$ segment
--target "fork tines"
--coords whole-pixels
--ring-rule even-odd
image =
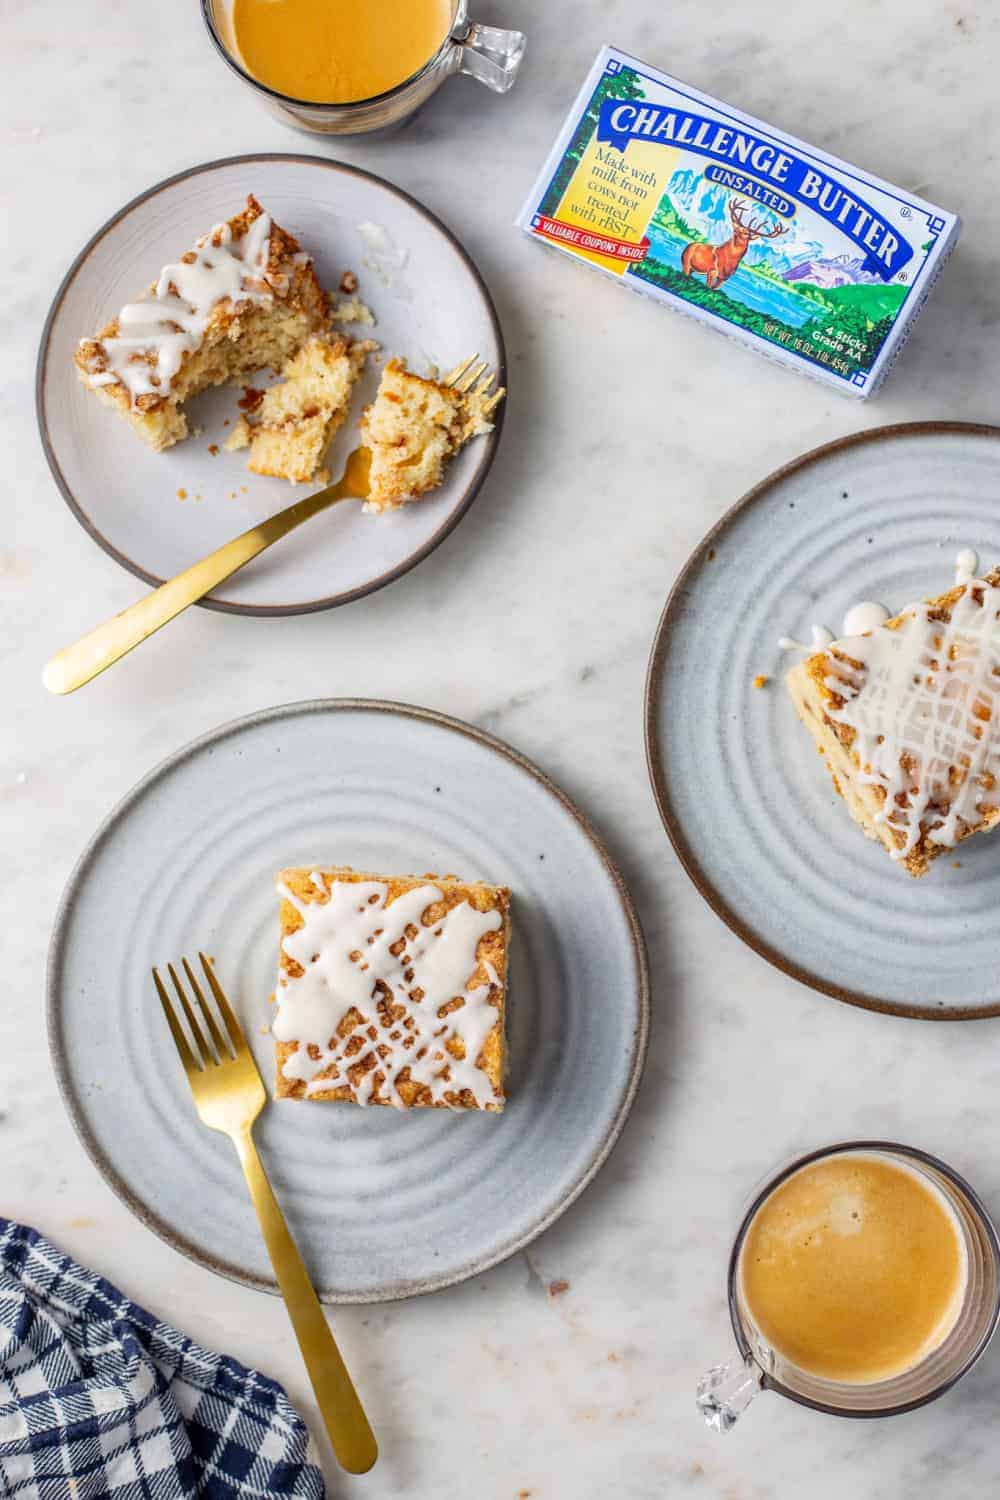
[[[458,365],[443,378],[442,384],[455,389],[464,394],[470,394],[473,390],[484,395],[494,383],[496,378],[495,373],[491,371],[487,361],[479,360],[478,355],[473,355]]]
[[[188,997],[181,979],[173,963],[168,963],[167,970],[176,992],[179,1005],[188,1029],[186,1034],[158,970],[154,966],[152,973],[157,992],[174,1041],[186,1069],[201,1071],[208,1067],[233,1061],[248,1047],[236,1016],[228,1002],[206,955],[199,951],[200,963],[225,1028],[225,1035],[187,958],[181,958],[181,964],[196,1002],[197,1012]]]
[[[455,389],[464,395],[475,394],[482,398],[481,410],[484,416],[489,416],[506,392],[502,388],[489,394],[496,380],[495,372],[491,371],[487,362],[479,360],[479,356],[475,354],[459,364],[443,378],[443,384]]]

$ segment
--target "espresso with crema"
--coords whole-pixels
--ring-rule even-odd
[[[776,1188],[754,1214],[741,1250],[738,1279],[743,1303],[764,1340],[789,1363],[814,1376],[838,1382],[864,1384],[891,1378],[913,1368],[945,1341],[961,1312],[967,1277],[967,1253],[959,1224],[943,1193],[919,1173],[884,1156],[846,1153],[819,1160],[799,1170]]]

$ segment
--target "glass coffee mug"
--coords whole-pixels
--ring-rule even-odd
[[[452,25],[438,49],[415,74],[389,90],[371,98],[345,103],[319,103],[295,99],[267,86],[246,70],[238,54],[232,24],[232,0],[202,0],[202,12],[210,37],[227,65],[280,120],[314,134],[350,135],[392,129],[414,114],[451,74],[466,73],[496,92],[505,93],[513,86],[527,42],[522,32],[480,25],[468,19],[468,0],[452,0]]]
[[[1000,1316],[1000,1245],[994,1225],[979,1198],[962,1178],[944,1163],[916,1149],[890,1142],[847,1142],[802,1156],[784,1167],[757,1189],[737,1231],[728,1270],[728,1301],[739,1357],[712,1367],[698,1384],[696,1403],[709,1427],[728,1432],[759,1391],[771,1391],[819,1411],[850,1417],[882,1417],[908,1411],[941,1396],[970,1370],[989,1344]],[[958,1309],[948,1332],[928,1353],[889,1378],[843,1380],[821,1377],[798,1366],[769,1344],[749,1307],[742,1261],[752,1223],[778,1189],[802,1169],[847,1155],[877,1164],[905,1169],[936,1197],[961,1248],[965,1279],[952,1304]]]

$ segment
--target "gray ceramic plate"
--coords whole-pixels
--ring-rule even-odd
[[[331,861],[382,872],[451,872],[510,885],[514,893],[508,1106],[501,1115],[382,1110],[287,1101],[267,1107],[256,1134],[271,1179],[324,1300],[356,1302],[390,1299],[439,1288],[479,1272],[516,1251],[551,1223],[590,1181],[612,1148],[631,1106],[645,1053],[649,1001],[642,933],[620,875],[575,808],[538,771],[503,744],[457,721],[399,705],[339,700],[292,705],[233,722],[174,755],[129,793],[94,837],[69,882],[54,935],[47,981],[51,1046],[65,1101],[87,1148],[106,1179],[144,1221],[176,1247],[226,1276],[275,1290],[234,1151],[224,1138],[200,1126],[152,988],[149,968],[200,948],[211,954],[268,1081],[274,1074],[268,1020],[278,958],[274,873],[285,864]]]
[[[954,862],[942,856],[922,881],[909,878],[851,820],[792,707],[780,679],[795,658],[778,650],[781,635],[807,640],[812,621],[839,631],[848,606],[872,598],[893,610],[952,586],[956,552],[971,546],[987,569],[1000,563],[1000,428],[928,422],[870,431],[809,453],[767,479],[736,505],[703,541],[680,575],[661,617],[649,666],[646,706],[647,761],[664,824],[687,871],[714,910],[757,952],[808,985],[853,1004],[926,1019],[1000,1015],[1000,835],[969,840]],[[751,686],[757,673],[771,678],[763,691]]]
[[[433,363],[444,371],[477,352],[506,384],[504,347],[492,300],[478,272],[456,238],[418,202],[378,177],[338,162],[311,156],[260,154],[207,163],[158,184],[121,209],[79,253],[57,293],[42,336],[37,375],[37,412],[43,444],[55,480],[77,518],[105,551],[144,581],[159,584],[243,530],[317,488],[248,474],[245,454],[223,450],[240,393],[228,386],[202,394],[187,408],[203,433],[156,455],[80,384],[71,358],[79,337],[98,329],[199,235],[240,209],[249,191],[313,253],[321,284],[333,291],[345,269],[357,272],[361,295],[378,317],[374,330],[352,324],[346,331],[378,339],[385,354],[403,354],[418,373]],[[224,583],[205,603],[217,608],[256,614],[295,613],[330,607],[372,591],[406,572],[443,540],[471,504],[493,460],[506,403],[500,404],[493,434],[469,444],[452,465],[440,490],[420,503],[376,520],[348,502],[315,519]],[[358,437],[353,419],[337,435],[326,460],[336,476]],[[354,417],[375,392],[379,367],[372,359],[355,395]]]

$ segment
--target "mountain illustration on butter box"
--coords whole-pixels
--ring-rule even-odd
[[[959,231],[958,218],[664,75],[612,47],[601,51],[517,222],[527,233],[620,278],[622,283],[715,326],[761,351],[859,397],[871,395],[885,376]]]

